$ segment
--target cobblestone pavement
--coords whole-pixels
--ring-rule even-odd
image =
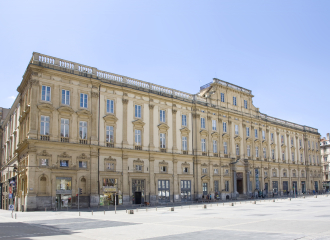
[[[176,239],[277,239],[330,239],[330,196],[323,195],[318,197],[294,198],[290,199],[266,200],[253,201],[237,202],[231,207],[232,202],[207,204],[205,209],[203,204],[195,205],[176,206],[172,212],[170,207],[134,209],[134,214],[127,214],[126,210],[110,211],[97,211],[87,210],[80,212],[75,211],[17,212],[12,215],[12,211],[0,210],[0,240],[7,239],[119,239],[155,239],[159,240]]]

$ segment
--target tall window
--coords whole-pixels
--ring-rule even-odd
[[[88,95],[86,94],[81,93],[80,96],[80,107],[85,108],[89,107],[88,106]]]
[[[250,134],[249,127],[246,127],[246,133],[247,137],[250,137]]]
[[[69,105],[70,105],[70,91],[68,90],[62,90],[62,104]]]
[[[285,152],[283,150],[282,155],[282,160],[285,160]]]
[[[262,134],[262,139],[265,140],[265,131],[263,129]]]
[[[256,153],[256,157],[259,157],[259,149],[257,145],[255,148]]]
[[[228,192],[229,190],[229,182],[227,179],[225,182],[225,191]]]
[[[166,134],[164,133],[160,133],[160,148],[166,148]]]
[[[218,130],[216,128],[216,120],[212,120],[212,130],[214,131]]]
[[[303,140],[299,139],[299,146],[302,147],[302,141]]]
[[[69,137],[69,119],[65,119],[61,118],[61,137]]]
[[[182,126],[187,126],[187,119],[186,115],[182,115]]]
[[[201,118],[201,128],[204,129],[205,129],[205,118]]]
[[[226,122],[223,122],[223,132],[226,133],[227,131],[227,126]]]
[[[271,133],[271,140],[273,143],[274,139],[274,135],[275,134]]]
[[[239,146],[240,145],[236,144],[236,155],[239,156],[240,155],[240,151]]]
[[[300,154],[300,160],[302,164],[303,162],[303,154]]]
[[[182,139],[182,149],[183,151],[187,151],[187,137],[183,136]]]
[[[221,102],[225,102],[225,98],[224,93],[221,93]]]
[[[141,130],[135,130],[135,145],[140,146],[141,144]]]
[[[281,135],[281,144],[284,144],[284,137],[285,136]]]
[[[266,148],[263,148],[263,157],[266,158],[267,157],[266,154]]]
[[[308,148],[310,148],[310,141],[308,141]]]
[[[309,155],[309,162],[311,165],[311,155]]]
[[[275,157],[275,150],[273,149],[271,150],[272,154],[272,158],[274,161]]]
[[[294,152],[292,152],[292,161],[296,160],[295,159],[294,156]]]
[[[108,98],[107,103],[107,113],[112,113],[113,115],[114,111],[114,101],[113,100],[109,100]]]
[[[237,97],[233,97],[233,105],[236,106],[237,105],[236,98]]]
[[[165,122],[165,110],[160,110],[160,122]]]
[[[141,106],[139,105],[135,105],[135,117],[137,118],[141,118]]]
[[[49,135],[49,116],[41,116],[40,132],[41,135]]]
[[[235,125],[235,135],[238,135],[239,134],[239,130],[238,125]]]
[[[46,101],[51,101],[51,87],[47,86],[42,86],[42,93],[41,100]]]
[[[313,154],[313,164],[315,164],[315,156]]]
[[[213,153],[217,153],[217,141],[215,140],[213,140]]]
[[[87,122],[85,121],[80,121],[79,124],[79,133],[80,139],[87,139]]]
[[[227,142],[223,142],[224,152],[224,154],[228,154],[227,147]]]
[[[112,126],[106,126],[106,142],[111,143],[115,142],[114,141],[114,127]]]
[[[247,109],[247,100],[244,100],[244,108]]]
[[[206,152],[206,139],[201,139],[201,142],[202,152]]]
[[[292,136],[291,138],[291,143],[292,147],[294,145],[294,141]]]
[[[258,131],[259,130],[255,129],[255,138],[258,138]]]
[[[250,157],[251,156],[251,152],[249,151],[251,151],[250,146],[251,145],[247,145],[247,156]]]

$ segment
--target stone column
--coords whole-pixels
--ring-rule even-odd
[[[219,135],[218,139],[219,145],[219,150],[220,154],[219,155],[220,157],[224,157],[223,141],[222,135],[223,133],[222,119],[219,116],[218,121],[219,126],[218,131]],[[223,188],[218,189],[221,191]],[[222,178],[221,181],[222,183]],[[221,182],[220,185],[221,187]]]
[[[213,156],[213,143],[211,134],[212,132],[212,120],[210,116],[207,116],[207,123],[206,128],[208,131],[207,141],[206,146],[206,150],[208,154],[208,156]],[[211,190],[211,186],[212,186],[210,182],[210,188]]]
[[[289,134],[285,135],[287,136],[287,144],[288,142],[287,147],[287,151],[286,151],[287,153],[287,157],[288,155],[287,160],[289,161],[286,161],[290,164],[292,162],[291,151],[291,140]]]
[[[283,193],[282,183],[282,179],[281,174],[282,176],[281,171],[281,167],[280,164],[278,170],[279,168],[279,178],[278,189],[279,187],[278,191],[279,195],[281,195],[282,197]]]
[[[91,114],[92,112],[91,121],[91,144],[96,145],[98,145],[98,114],[99,106],[98,108],[99,97],[99,93],[97,92],[92,92],[91,95],[92,96],[91,103]]]
[[[150,202],[155,203],[157,202],[157,195],[156,191],[157,191],[155,182],[154,165],[154,161],[155,159],[153,155],[150,155],[149,160],[149,167],[150,185],[150,192],[149,194],[150,198]]]
[[[252,194],[251,193],[250,189],[252,189],[252,186],[250,186],[250,175],[249,170],[250,172],[249,167],[247,167],[246,174],[246,183],[247,191],[246,191],[248,196]]]
[[[154,122],[153,112],[154,106],[153,104],[149,104],[149,146],[150,150],[153,150],[154,148],[154,136],[153,132]]]
[[[200,114],[196,113],[192,113],[194,125],[193,130],[197,129],[196,130],[196,133],[194,137],[192,138],[194,139],[193,144],[193,152],[198,155],[201,155],[201,145],[200,130],[201,126],[200,125]],[[197,185],[197,182],[196,183]]]
[[[36,210],[37,206],[37,200],[38,182],[36,182],[36,168],[32,167],[28,167],[27,170],[26,174],[27,184],[27,192],[25,195],[25,206],[24,211],[29,211]],[[28,153],[28,166],[35,166],[37,165],[36,158],[36,151],[35,147],[30,145],[29,147],[30,149]]]
[[[228,147],[228,152],[230,159],[233,156],[235,156],[234,145],[234,134],[231,132],[233,132],[232,125],[232,121],[230,120],[228,120],[228,129],[229,139],[227,149]]]
[[[278,140],[277,148],[278,152],[277,150],[278,154],[278,162],[282,161],[281,160],[281,139],[279,131],[277,129],[276,135],[277,133],[277,142]]]
[[[91,165],[90,175],[91,173],[90,180],[91,191],[90,194],[90,206],[93,207],[98,206],[99,202],[99,195],[98,193],[100,185],[99,183],[100,179],[98,179],[98,152],[97,148],[92,148],[91,150],[90,163],[91,161],[90,167]]]
[[[127,114],[127,106],[129,101],[127,97],[124,96],[122,100],[123,104],[123,140],[122,145],[123,143],[123,148],[127,148],[128,147],[127,134],[127,125],[128,121]]]
[[[233,166],[232,171],[233,187],[233,197],[236,197],[238,193],[237,190],[237,179],[236,172],[236,168],[237,167]]]
[[[177,120],[176,122],[176,116],[177,110],[175,106],[174,106],[172,110],[172,129],[173,141],[173,145],[172,152],[175,153],[176,153],[178,149],[177,146],[177,136],[176,132],[177,134],[176,124]]]
[[[195,155],[194,160],[195,158],[194,162],[195,168],[194,166],[195,176],[195,198],[201,198],[203,193],[202,188],[202,182],[201,175],[202,177],[201,170],[201,160],[197,160],[196,158],[197,158]]]
[[[33,80],[33,79],[29,81],[29,83],[31,87],[31,98],[30,103],[31,101],[30,110],[30,121],[29,132],[27,133],[27,137],[30,139],[37,139],[38,127],[38,112],[39,112],[37,108],[38,98],[40,98],[39,89],[40,91],[39,85],[39,81],[37,80]],[[26,108],[24,107],[26,106],[21,106],[22,109]]]
[[[123,156],[122,160],[123,178],[123,204],[130,204],[129,188],[130,184],[129,184],[128,167],[128,157],[127,153],[124,153]]]
[[[174,182],[173,180],[174,192],[174,200],[175,202],[179,202],[181,201],[180,196],[180,191],[181,193],[178,180],[177,167],[178,161],[176,157],[174,157],[173,160],[173,176]]]

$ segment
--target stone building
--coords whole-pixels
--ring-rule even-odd
[[[121,204],[148,202],[171,202],[188,201],[206,197],[222,199],[249,196],[257,190],[264,190],[269,194],[301,194],[318,189],[322,180],[319,147],[320,136],[317,129],[282,120],[262,114],[252,103],[252,91],[218,79],[201,87],[199,94],[191,94],[123,76],[99,70],[95,68],[34,52],[21,81],[17,89],[19,93],[2,126],[1,182],[3,186],[3,208],[13,207],[18,210],[31,210],[49,207],[77,207],[77,189],[81,189],[80,202],[82,206],[91,206],[113,204],[115,199]]]
[[[330,161],[329,157],[330,153],[330,135],[328,132],[325,139],[325,137],[321,139],[320,143],[321,155],[321,161],[323,168],[323,188],[328,191],[329,189],[330,191],[330,186],[329,169]]]

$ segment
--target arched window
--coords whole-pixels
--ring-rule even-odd
[[[46,178],[47,177],[43,176],[40,178],[39,188],[39,192],[45,194],[46,192],[46,181],[47,183]]]

